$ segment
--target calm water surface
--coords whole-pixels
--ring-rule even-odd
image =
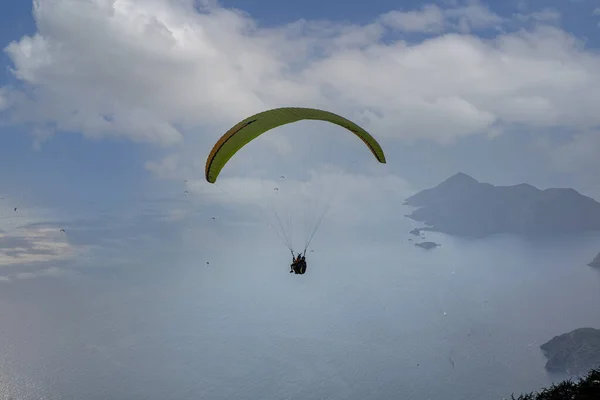
[[[206,251],[197,251],[199,237],[184,237],[179,250],[127,266],[100,265],[73,270],[64,276],[10,282],[0,286],[0,398],[27,399],[382,399],[401,398],[439,400],[497,399],[546,386],[555,378],[544,372],[545,359],[538,346],[554,336],[582,326],[600,327],[600,272],[585,266],[600,249],[600,234],[550,240],[529,240],[503,235],[483,240],[469,240],[428,233],[428,238],[443,245],[430,251],[415,247],[409,239],[410,222],[405,221],[394,238],[380,237],[370,230],[363,235],[335,233],[324,228],[310,256],[308,273],[304,276],[288,275],[288,254],[271,239],[247,241],[235,239]],[[338,245],[321,248],[335,234]]]

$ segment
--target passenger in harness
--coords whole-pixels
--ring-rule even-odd
[[[304,274],[306,271],[307,264],[305,258],[305,256],[303,255],[300,260],[298,267],[298,273],[300,274]]]
[[[304,274],[306,271],[306,263],[305,256],[300,253],[298,253],[298,254],[293,260],[290,266],[291,267],[290,272],[291,273],[300,274]]]
[[[301,258],[301,254],[299,252],[297,256],[298,257],[293,257],[293,260],[290,266],[291,267],[290,272],[290,273],[294,272],[294,273],[298,274],[298,265],[300,262]]]

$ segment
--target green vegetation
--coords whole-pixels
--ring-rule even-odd
[[[590,371],[586,377],[582,378],[576,383],[569,379],[553,385],[549,388],[544,389],[539,392],[535,392],[528,394],[523,394],[516,398],[511,395],[511,400],[596,400],[600,399],[600,367]]]

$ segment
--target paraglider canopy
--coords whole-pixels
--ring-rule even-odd
[[[353,122],[339,115],[323,110],[309,108],[287,107],[268,110],[249,117],[241,121],[225,133],[215,144],[206,161],[205,172],[206,180],[211,183],[215,183],[220,172],[227,162],[234,154],[251,141],[266,132],[276,127],[302,120],[319,120],[329,122],[340,126],[352,132],[362,140],[380,163],[386,163],[384,152],[378,142],[365,130]]]

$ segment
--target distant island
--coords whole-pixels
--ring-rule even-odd
[[[600,268],[600,253],[587,265],[589,266],[597,268]]]
[[[405,217],[425,223],[428,227],[415,229],[411,233],[416,235],[421,231],[436,231],[458,236],[483,237],[499,233],[511,233],[537,235],[565,234],[600,230],[600,203],[569,188],[552,188],[541,190],[531,185],[523,183],[511,186],[497,186],[487,183],[482,183],[463,173],[457,173],[435,187],[423,190],[406,199],[404,204],[418,208]]]
[[[416,229],[412,229],[409,233],[416,236],[420,236],[420,231],[422,231],[418,228],[414,228]]]
[[[546,365],[546,369],[553,372],[565,372],[574,375],[580,375],[600,366],[600,330],[592,328],[580,328],[556,337],[540,346],[548,358]]]
[[[441,245],[437,243],[428,241],[428,242],[415,243],[415,246],[421,247],[428,250],[436,247]]]

